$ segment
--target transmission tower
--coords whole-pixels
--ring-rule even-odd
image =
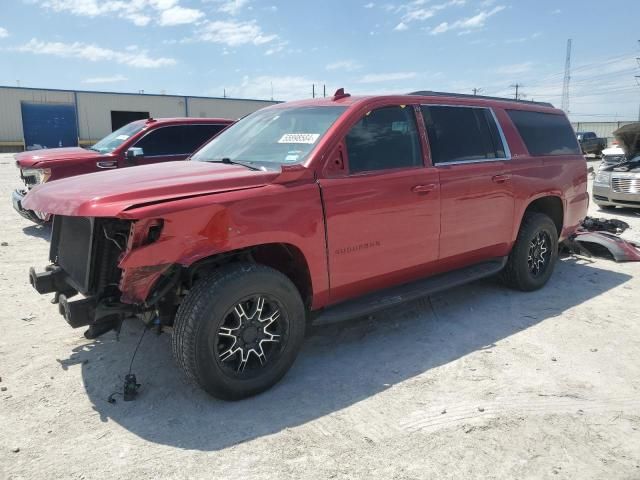
[[[570,72],[571,64],[570,66],[572,44],[572,40],[568,38],[567,43],[565,69],[563,85],[562,100],[561,108],[566,112],[564,113],[569,113],[569,94],[570,76]]]

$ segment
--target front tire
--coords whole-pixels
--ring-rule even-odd
[[[239,263],[226,266],[197,282],[184,299],[176,314],[172,344],[174,357],[189,378],[215,397],[226,400],[237,400],[261,393],[277,383],[286,373],[297,356],[304,338],[305,324],[305,310],[301,297],[293,283],[283,274],[266,266],[247,263]]]
[[[554,269],[558,254],[558,233],[554,222],[545,214],[534,212],[525,214],[515,243],[502,274],[503,281],[510,287],[524,291],[533,291],[541,288],[547,283]]]

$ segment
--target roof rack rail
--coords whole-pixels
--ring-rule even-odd
[[[418,91],[409,93],[409,95],[426,96],[440,96],[453,97],[475,99],[481,99],[494,100],[514,102],[526,104],[530,104],[549,107],[554,107],[551,103],[547,102],[543,102],[523,100],[517,100],[508,98],[477,95],[466,94],[445,92],[430,91],[427,90],[423,91]]]

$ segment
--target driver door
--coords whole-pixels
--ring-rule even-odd
[[[365,114],[349,131],[335,153],[338,162],[344,162],[346,173],[338,178],[323,178],[319,180],[325,209],[331,301],[335,303],[371,291],[402,283],[425,276],[433,263],[437,261],[440,224],[438,171],[425,165],[414,107],[395,105],[374,110]],[[335,156],[330,156],[330,162],[335,164]]]

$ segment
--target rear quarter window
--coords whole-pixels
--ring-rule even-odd
[[[519,110],[506,110],[523,140],[530,154],[534,156],[547,156],[560,155],[581,154],[581,150],[578,144],[576,136],[567,118],[563,115]]]

